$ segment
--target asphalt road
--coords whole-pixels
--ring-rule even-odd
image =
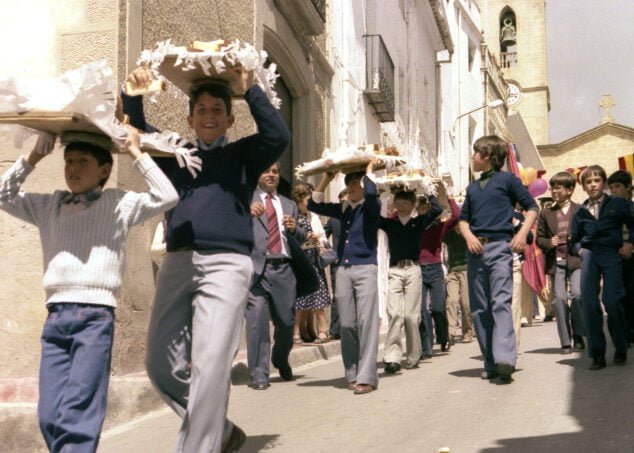
[[[318,362],[295,370],[297,380],[283,383],[276,377],[267,391],[255,391],[244,385],[232,387],[229,417],[250,436],[240,453],[261,452],[409,452],[434,453],[447,446],[452,453],[477,452],[634,452],[634,364],[612,365],[612,350],[608,350],[608,367],[599,371],[588,371],[590,360],[582,354],[560,355],[555,323],[537,323],[533,327],[523,328],[518,367],[511,384],[481,380],[480,375],[482,364],[477,343],[455,345],[448,354],[439,353],[416,369],[387,376],[382,373],[378,390],[366,395],[355,395],[347,389],[340,358]],[[180,421],[168,408],[145,416],[129,424],[104,433],[99,453],[172,452]]]

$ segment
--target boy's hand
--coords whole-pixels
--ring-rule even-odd
[[[629,259],[632,255],[633,250],[633,246],[632,243],[627,242],[626,241],[620,249],[619,248],[619,253],[623,259]]]
[[[466,236],[464,237],[469,251],[474,254],[480,254],[483,252],[484,248],[482,244],[478,239],[476,236],[471,233],[470,233],[468,237]]]
[[[326,188],[329,184],[334,178],[337,172],[335,171],[331,171],[323,173],[322,178],[320,182],[315,190],[317,192],[324,192]]]
[[[148,67],[142,66],[132,71],[125,80],[137,88],[146,87],[152,82],[153,78],[152,73]]]
[[[54,147],[56,139],[56,136],[52,134],[41,132],[38,137],[36,144],[32,151],[26,156],[26,159],[29,164],[34,167],[37,163],[47,155],[51,153]]]
[[[560,240],[558,236],[553,236],[551,239],[550,244],[552,247],[556,247],[560,244]]]
[[[251,216],[255,218],[258,218],[264,214],[265,210],[264,204],[260,202],[256,202],[251,205],[250,212],[251,210]]]
[[[526,243],[526,235],[522,234],[523,233],[518,232],[512,239],[510,243],[511,248],[513,252],[518,253],[519,253],[523,252],[527,244]]]
[[[381,162],[379,158],[375,157],[371,158],[366,168],[366,174],[374,173],[373,172],[375,167],[379,165],[380,161]]]
[[[287,230],[293,234],[295,233],[296,229],[296,223],[294,217],[289,215],[284,215],[283,218],[283,225]]]
[[[234,67],[226,70],[232,75],[232,79],[230,83],[233,93],[239,95],[243,94],[250,89],[254,82],[254,70],[246,71],[241,65]]]
[[[127,152],[129,152],[131,156],[135,159],[139,157],[142,153],[140,149],[140,139],[139,134],[136,128],[132,127],[133,126],[125,125],[128,132],[125,142],[125,148]]]

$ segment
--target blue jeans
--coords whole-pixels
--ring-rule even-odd
[[[448,321],[446,315],[446,288],[444,272],[441,263],[435,263],[420,266],[423,280],[422,293],[421,318],[421,322],[419,327],[422,345],[423,355],[432,355],[433,335],[432,327],[436,328],[436,342],[442,345],[448,343]],[[429,291],[430,306],[428,308],[427,299],[427,292]]]
[[[622,260],[617,250],[601,247],[590,249],[581,248],[580,252],[581,260],[581,291],[582,307],[588,343],[588,356],[592,357],[605,355],[606,349],[606,340],[603,329],[604,322],[603,313],[599,299],[599,295],[601,292],[601,301],[607,313],[608,330],[611,336],[615,349],[620,352],[627,352],[628,344],[627,325],[623,306],[621,301],[625,294],[622,277]],[[600,284],[603,276],[603,284],[602,291]]]
[[[503,362],[515,366],[516,362],[516,340],[513,326],[511,309],[512,297],[512,253],[509,244],[503,240],[484,244],[484,251],[480,254],[467,253],[468,267],[469,301],[477,338],[484,360],[484,368],[488,371],[494,371],[496,364]]]
[[[114,328],[114,311],[112,307],[70,303],[57,303],[48,305],[49,313],[44,325],[41,339],[42,351],[40,368],[38,414],[41,431],[51,452],[96,452],[102,425],[105,418]]]

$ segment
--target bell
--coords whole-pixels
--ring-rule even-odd
[[[514,28],[508,28],[502,31],[501,41],[501,45],[504,47],[508,47],[512,46],[516,44],[516,34]]]
[[[503,18],[503,26],[501,30],[500,37],[500,42],[502,47],[506,48],[512,46],[516,44],[516,32],[513,18],[508,16]]]

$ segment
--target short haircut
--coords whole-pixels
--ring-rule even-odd
[[[306,183],[299,183],[294,186],[292,190],[291,197],[295,203],[300,203],[306,198],[311,196],[312,192],[312,188]]]
[[[354,181],[362,179],[365,175],[367,173],[363,172],[353,172],[355,173],[350,173],[346,174],[344,178],[344,182],[346,186],[348,185]]]
[[[587,178],[593,175],[599,176],[601,178],[605,181],[607,180],[607,176],[605,171],[602,166],[596,165],[591,165],[583,170],[580,176],[580,180],[582,184],[585,184]]]
[[[576,186],[576,179],[574,175],[567,171],[563,171],[557,173],[550,178],[549,183],[551,188],[555,186],[561,186],[567,189],[574,189]]]
[[[401,190],[403,191],[399,191],[394,194],[394,201],[400,200],[404,200],[414,204],[416,203],[416,196],[415,192],[409,191],[405,191]]]
[[[474,152],[480,154],[482,158],[490,157],[488,158],[493,168],[500,170],[503,166],[506,160],[508,152],[508,143],[498,136],[494,135],[490,135],[478,138],[473,145]]]
[[[194,84],[190,90],[189,97],[189,112],[190,116],[193,115],[194,107],[198,101],[202,94],[206,93],[212,97],[220,99],[223,101],[226,107],[227,115],[230,115],[232,111],[231,92],[229,86],[213,80],[195,84]]]
[[[626,187],[630,187],[632,184],[632,177],[630,173],[626,171],[622,170],[617,170],[608,177],[607,181],[608,185],[619,183]]]
[[[113,165],[113,159],[111,151],[91,143],[78,141],[74,141],[67,144],[64,150],[64,154],[73,151],[85,152],[91,155],[96,159],[98,164],[100,167],[106,164]],[[105,178],[100,181],[100,185],[104,186],[108,178]]]

